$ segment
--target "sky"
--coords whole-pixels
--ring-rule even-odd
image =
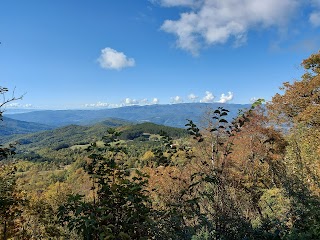
[[[23,100],[12,103],[7,107],[22,108],[60,109],[82,108],[86,109],[134,105],[167,104],[194,102],[211,102],[250,103],[253,99],[264,98],[269,102],[278,91],[283,82],[298,80],[303,73],[300,62],[320,49],[320,0],[152,0],[2,0],[0,6],[0,86],[9,88],[11,92],[4,97],[18,96],[23,95]]]

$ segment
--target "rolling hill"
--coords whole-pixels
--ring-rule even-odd
[[[162,125],[184,128],[187,119],[191,119],[198,123],[208,109],[215,109],[220,106],[222,106],[230,110],[230,114],[229,118],[234,118],[237,114],[239,109],[247,108],[251,105],[235,104],[205,103],[181,103],[183,104],[160,105],[138,106],[131,106],[111,109],[89,110],[50,110],[38,111],[16,114],[6,115],[16,120],[39,123],[57,127],[71,125],[71,124],[82,125],[87,125],[94,124],[109,118],[118,118],[133,122],[150,122]]]
[[[89,126],[70,125],[51,130],[31,134],[19,135],[3,138],[0,139],[0,144],[5,144],[11,142],[19,142],[19,149],[29,149],[27,150],[46,148],[50,148],[54,150],[59,150],[59,148],[67,148],[76,145],[86,145],[86,144],[101,140],[102,137],[106,135],[109,128],[116,128],[123,133],[120,138],[124,140],[132,140],[135,138],[141,137],[144,133],[154,134],[158,134],[162,131],[166,132],[171,136],[176,138],[188,135],[187,134],[186,130],[182,129],[159,125],[152,123],[133,124],[124,120],[114,119],[111,119]]]
[[[3,117],[2,121],[0,121],[0,136],[7,136],[17,134],[24,134],[31,133],[48,130],[53,129],[53,128],[54,127],[43,124],[31,122],[22,121],[9,118],[10,117]]]

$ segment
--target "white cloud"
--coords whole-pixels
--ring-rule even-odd
[[[242,45],[246,42],[247,32],[252,29],[258,29],[270,27],[285,27],[294,14],[293,14],[303,2],[302,0],[267,0],[263,1],[253,0],[223,0],[181,1],[167,0],[167,6],[186,6],[186,2],[194,3],[189,12],[181,13],[179,20],[166,20],[161,27],[163,31],[176,35],[177,39],[176,43],[179,48],[189,51],[194,55],[197,55],[202,47],[218,44],[223,44],[232,39],[236,46]],[[194,8],[196,1],[200,7]]]
[[[123,102],[123,106],[140,105],[140,106],[149,105],[157,104],[159,103],[159,99],[158,98],[154,98],[150,101],[146,98],[140,100],[128,98],[126,98]]]
[[[135,99],[127,98],[123,101],[125,103],[123,104],[127,106],[130,105],[138,105],[139,103],[139,101]]]
[[[188,99],[193,102],[195,102],[198,98],[199,97],[192,93],[188,95]]]
[[[31,108],[34,106],[31,104],[26,104],[14,103],[16,102],[8,104],[7,103],[6,107],[11,108]]]
[[[112,107],[112,104],[103,102],[98,101],[100,102],[87,104],[83,105],[86,107],[91,107],[98,108],[102,107],[100,108],[107,107]]]
[[[149,105],[150,104],[148,99],[146,98],[145,98],[139,101],[140,106],[141,105]]]
[[[228,93],[227,95],[223,94],[221,94],[221,96],[218,102],[221,103],[225,103],[231,101],[233,98],[233,94],[232,92],[228,92]]]
[[[206,95],[199,101],[202,103],[210,103],[214,102],[214,99],[215,97],[211,92],[207,91],[205,93]]]
[[[84,104],[84,107],[93,108],[116,108],[126,106],[140,105],[140,106],[157,104],[159,103],[159,99],[158,98],[154,98],[150,101],[146,98],[140,100],[128,98],[125,98],[125,99],[121,101],[122,102],[117,104],[115,103],[110,103],[98,101],[97,103],[92,103]]]
[[[310,14],[309,20],[311,24],[315,27],[320,27],[320,11],[316,12],[314,12]]]
[[[122,68],[129,67],[133,67],[135,64],[135,60],[132,58],[128,58],[123,52],[119,52],[111,48],[105,48],[101,50],[101,54],[99,58],[98,59],[98,63],[99,61],[101,67],[105,69],[112,69],[121,70]]]
[[[252,103],[256,102],[259,98],[255,97],[251,97],[253,98],[250,98],[250,103]]]
[[[177,96],[171,98],[171,103],[175,104],[179,103],[183,103],[184,102],[182,98],[183,97]]]
[[[158,104],[159,103],[159,99],[157,98],[153,98],[152,100],[152,104]]]

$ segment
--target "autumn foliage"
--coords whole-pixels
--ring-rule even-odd
[[[320,239],[320,56],[318,52],[302,62],[305,72],[301,79],[292,83],[286,82],[281,88],[283,94],[277,94],[265,106],[262,99],[253,104],[251,108],[242,110],[235,119],[229,122],[227,105],[211,111],[205,116],[206,123],[198,126],[192,119],[185,122],[189,136],[173,137],[164,132],[152,137],[155,141],[148,145],[143,145],[145,140],[137,142],[127,141],[120,138],[121,134],[114,129],[110,129],[105,137],[98,142],[91,143],[85,148],[72,150],[67,147],[53,151],[43,148],[38,152],[54,155],[53,160],[41,162],[31,161],[38,156],[32,153],[24,161],[11,154],[11,148],[2,148],[0,171],[0,239],[188,239],[192,240],[209,239]]]

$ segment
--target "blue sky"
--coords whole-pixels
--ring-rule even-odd
[[[298,79],[303,72],[300,66],[301,61],[320,49],[320,0],[195,0],[27,0],[2,0],[0,8],[0,85],[12,89],[16,87],[15,96],[26,93],[23,100],[15,103],[12,107],[25,107],[54,109],[77,108],[113,107],[136,104],[163,104],[183,102],[212,102],[249,103],[251,98],[264,98],[270,101],[283,82]]]

